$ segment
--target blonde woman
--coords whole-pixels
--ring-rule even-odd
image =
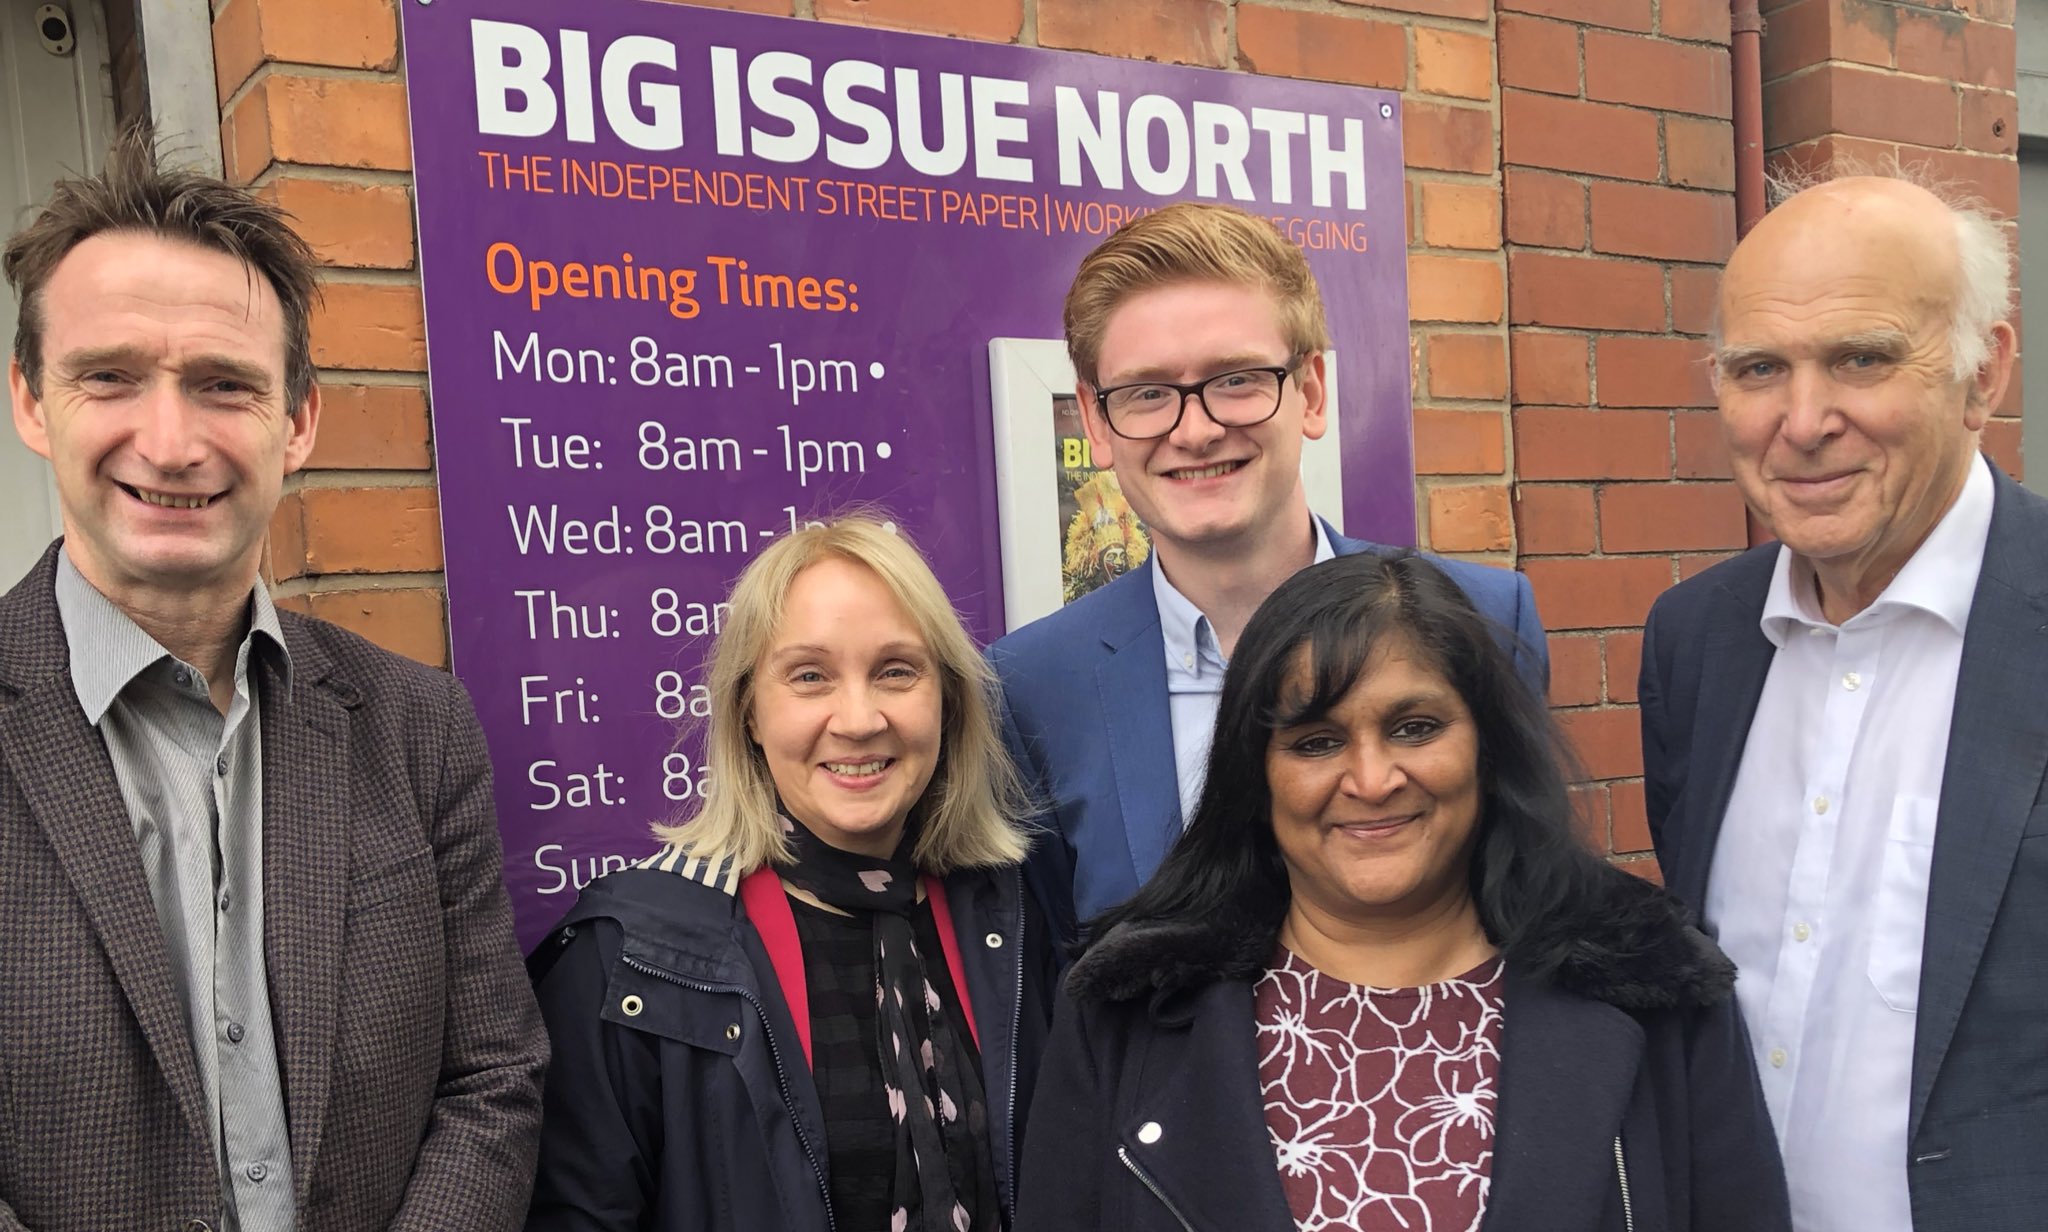
[[[1022,1113],[1049,1023],[1052,964],[1049,935],[1022,895],[1017,776],[1000,743],[987,668],[922,557],[898,535],[863,516],[800,532],[766,550],[741,576],[709,667],[707,754],[714,788],[694,818],[656,830],[666,845],[639,866],[595,881],[532,961],[552,1043],[540,1164],[529,1229],[649,1229],[697,1232],[982,1232],[1011,1227]]]

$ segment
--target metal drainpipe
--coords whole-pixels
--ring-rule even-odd
[[[1758,0],[1731,0],[1731,58],[1733,135],[1735,146],[1736,218],[1738,238],[1746,235],[1766,211],[1762,101],[1761,38],[1764,28]],[[1747,540],[1753,546],[1773,538],[1753,512],[1746,511]]]

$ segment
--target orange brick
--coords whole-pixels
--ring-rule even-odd
[[[271,518],[264,553],[263,574],[273,585],[303,576],[306,566],[305,521],[300,491],[295,490],[284,494]]]
[[[1595,340],[1596,403],[1608,407],[1656,407],[1713,406],[1715,401],[1709,378],[1706,346],[1700,341],[1667,337],[1603,336]]]
[[[1956,87],[1950,82],[1915,78],[1850,65],[1828,64],[1765,86],[1764,108],[1765,141],[1768,147],[1786,146],[1828,133],[1945,148],[1955,146],[1959,132]]]
[[[1586,405],[1590,403],[1590,388],[1587,339],[1584,335],[1539,333],[1515,329],[1511,336],[1513,400],[1519,404]]]
[[[1726,118],[1731,114],[1731,82],[1728,51],[1721,48],[1675,43],[1661,39],[1588,30],[1584,48],[1586,97],[1601,101]]]
[[[1633,703],[1637,702],[1643,635],[1639,632],[1616,632],[1603,635],[1602,640],[1604,650],[1608,700],[1620,703]]]
[[[1363,4],[1375,9],[1390,10],[1431,16],[1450,17],[1472,20],[1484,20],[1492,11],[1492,0],[1338,0],[1345,4]]]
[[[346,628],[386,649],[434,667],[446,668],[448,662],[445,614],[441,593],[432,589],[406,588],[315,592],[306,596],[308,613]]]
[[[263,78],[234,104],[224,122],[223,142],[229,180],[243,185],[254,180],[272,162],[384,170],[406,170],[411,167],[404,84],[397,81],[312,77],[274,73]]]
[[[264,58],[257,0],[228,0],[214,15],[211,33],[218,102],[224,105],[236,89],[253,74]]]
[[[1546,639],[1551,667],[1549,702],[1552,706],[1597,705],[1603,698],[1602,664],[1599,637],[1585,635],[1551,635]]]
[[[1397,89],[1407,84],[1407,40],[1405,27],[1396,23],[1374,21],[1344,13],[1318,13],[1241,3],[1237,10],[1237,42],[1241,66],[1258,73]]]
[[[1505,340],[1501,334],[1470,334],[1437,332],[1428,337],[1428,367],[1430,396],[1434,399],[1461,399],[1494,400],[1506,398],[1508,390],[1508,373]]]
[[[1573,24],[1502,12],[1497,29],[1500,81],[1503,86],[1571,96],[1580,93],[1580,27]]]
[[[1517,477],[1523,480],[1576,480],[1665,479],[1670,476],[1670,425],[1667,413],[1636,411],[1590,411],[1562,408],[1522,407],[1513,411]]]
[[[1652,856],[1640,857],[1611,857],[1610,861],[1614,866],[1652,884],[1662,886],[1666,883],[1658,860]]]
[[[1680,479],[1733,479],[1733,471],[1726,436],[1716,412],[1680,412],[1674,416],[1674,475]]]
[[[1586,173],[1617,178],[1650,181],[1658,177],[1657,117],[1648,111],[1509,89],[1503,92],[1502,129],[1502,155],[1504,163]]]
[[[1513,521],[1507,488],[1497,484],[1433,487],[1428,493],[1430,541],[1433,548],[1441,552],[1486,552],[1505,551],[1513,547]]]
[[[1706,571],[1714,566],[1740,555],[1736,552],[1680,555],[1676,557],[1678,580],[1685,581]],[[1760,531],[1760,541],[1769,539],[1768,534]]]
[[[1639,627],[1656,597],[1672,584],[1672,564],[1666,557],[1629,556],[1625,557],[1547,558],[1524,561],[1521,566],[1536,595],[1539,610],[1547,630]]]
[[[1727,0],[1659,0],[1658,32],[1669,38],[1710,42],[1726,45],[1731,39],[1731,11]]]
[[[685,4],[697,7],[705,7],[778,16],[792,16],[794,11],[793,0],[656,0],[662,3]]]
[[[312,469],[392,470],[427,470],[433,466],[425,390],[414,386],[321,384],[322,407],[315,449],[307,464]]]
[[[1674,332],[1688,334],[1708,334],[1713,327],[1718,297],[1719,269],[1673,267],[1669,272],[1671,327]]]
[[[1586,243],[1586,190],[1580,182],[1568,176],[1517,168],[1505,173],[1506,235],[1511,242],[1541,247],[1579,249]]]
[[[1661,268],[1646,262],[1556,255],[1528,250],[1510,253],[1509,274],[1513,323],[1638,332],[1659,332],[1665,328],[1664,281]]]
[[[1673,115],[1663,118],[1666,161],[1669,182],[1678,186],[1732,191],[1735,185],[1735,150],[1732,124]]]
[[[1613,848],[1616,852],[1646,852],[1651,850],[1651,834],[1648,826],[1644,785],[1641,779],[1609,783],[1610,823]]]
[[[2017,95],[2009,92],[1979,90],[1963,87],[1960,128],[1961,142],[1966,148],[2009,156],[2016,155],[2018,147]]]
[[[1733,195],[1638,184],[1597,182],[1589,186],[1593,249],[1599,252],[1723,264],[1735,245],[1735,216]]]
[[[1120,57],[1216,67],[1226,64],[1226,0],[1138,0],[1107,6],[1088,0],[1039,0],[1037,11],[1038,42],[1043,47],[1089,51]]]
[[[1424,93],[1485,100],[1491,98],[1494,85],[1493,41],[1483,35],[1419,26],[1415,30],[1415,88]]]
[[[1492,251],[1500,248],[1502,235],[1501,191],[1493,185],[1424,181],[1418,185],[1422,212],[1422,242],[1428,246]]]
[[[433,572],[443,567],[436,492],[431,486],[358,488],[307,488],[301,493],[305,510],[308,571],[314,574],[406,572]]]
[[[311,323],[313,357],[317,367],[391,371],[424,371],[426,363],[423,314],[419,286],[408,283],[365,283],[328,281],[322,284],[322,302],[314,308]]]
[[[1563,19],[1581,24],[1644,32],[1652,30],[1652,0],[1500,0],[1498,7],[1504,12],[1513,11]]]
[[[225,8],[215,22],[216,86],[222,102],[264,61],[385,71],[396,67],[399,43],[398,24],[393,0],[322,0],[317,4],[296,0],[232,0],[227,8],[244,10],[231,16]],[[219,25],[227,18],[225,36]]]
[[[1437,321],[1491,323],[1501,320],[1505,296],[1501,266],[1493,259],[1440,256],[1426,253],[1414,253],[1409,255],[1408,274],[1411,321]]]
[[[995,42],[1015,42],[1021,30],[1023,18],[1023,0],[978,0],[968,5],[945,0],[814,0],[814,16],[825,21],[956,36]]]
[[[1581,555],[1591,553],[1598,546],[1593,488],[1579,485],[1521,483],[1517,485],[1516,511],[1519,549],[1522,556],[1561,555]],[[1567,704],[1554,697],[1553,704]]]
[[[1613,484],[1603,487],[1599,502],[1602,551],[1609,553],[1667,552],[1735,549],[1748,546],[1742,499],[1732,483],[1702,483],[1698,484]]]
[[[1635,708],[1604,708],[1589,710],[1571,710],[1558,713],[1558,721],[1581,765],[1593,779],[1605,779],[1639,776],[1643,773],[1639,716]]]
[[[373,184],[282,175],[258,191],[292,216],[294,230],[309,242],[324,265],[348,268],[411,269],[414,256],[413,206],[405,186],[396,184]]]
[[[1493,411],[1450,411],[1424,408],[1414,412],[1413,432],[1416,473],[1441,475],[1498,474],[1505,470],[1505,416]]]
[[[1404,100],[1402,107],[1403,151],[1405,165],[1411,168],[1489,174],[1495,169],[1495,134],[1492,114],[1488,109]]]

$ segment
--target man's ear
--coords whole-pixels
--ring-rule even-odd
[[[1113,468],[1116,437],[1109,429],[1098,402],[1095,389],[1086,382],[1077,380],[1075,393],[1081,408],[1084,428],[1091,448],[1091,464],[1098,469]]]
[[[28,381],[17,356],[9,359],[9,382],[13,419],[16,431],[24,443],[34,452],[48,460],[51,456],[47,425],[42,401],[30,390]]]
[[[288,419],[285,449],[285,474],[291,474],[303,468],[315,445],[321,402],[319,384],[315,382],[309,386],[305,401]]]
[[[1296,371],[1295,377],[1304,398],[1303,435],[1308,440],[1320,440],[1328,428],[1325,360],[1321,351],[1308,356]]]
[[[1990,350],[1984,362],[1970,379],[1965,411],[1966,426],[1972,431],[1980,431],[2000,403],[2010,379],[2016,355],[2017,343],[2016,333],[2008,321],[1999,321],[1993,326],[1988,339]]]

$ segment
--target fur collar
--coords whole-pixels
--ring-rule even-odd
[[[1507,956],[1511,970],[1629,1012],[1707,1006],[1725,1000],[1733,989],[1734,966],[1708,937],[1686,923],[1679,904],[1660,888],[1610,866],[1581,903],[1511,949]],[[1264,969],[1277,940],[1277,921],[1253,921],[1234,913],[1221,913],[1195,921],[1159,920],[1122,923],[1087,949],[1068,975],[1069,994],[1085,1001],[1163,1000],[1222,980],[1253,979]]]

